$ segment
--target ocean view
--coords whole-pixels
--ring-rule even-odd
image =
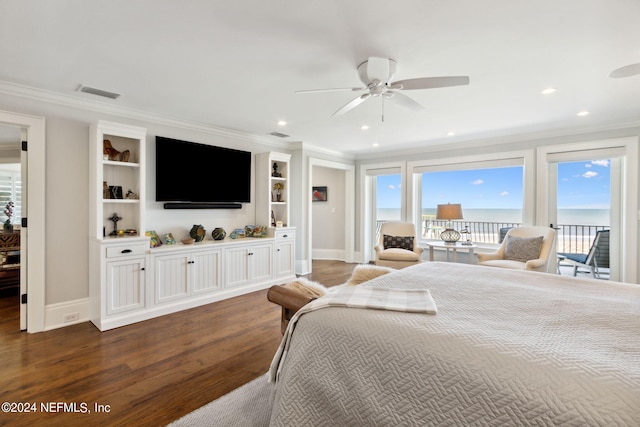
[[[558,209],[558,225],[585,225],[608,226],[610,223],[610,209]],[[464,221],[477,222],[518,223],[522,223],[522,211],[518,209],[463,209]],[[400,209],[386,208],[381,208],[377,210],[377,220],[397,221],[400,220]],[[423,209],[423,215],[433,215],[435,218],[436,209]]]

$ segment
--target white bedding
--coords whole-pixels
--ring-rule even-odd
[[[438,315],[336,307],[326,308],[303,315],[296,324],[275,392],[271,425],[384,426],[407,425],[640,425],[640,286],[538,273],[447,263],[424,263],[377,278],[360,286],[428,289],[438,307]]]

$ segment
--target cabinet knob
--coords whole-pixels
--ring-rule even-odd
[[[282,250],[278,248],[277,251],[278,252],[280,252]]]
[[[253,252],[249,252],[248,255],[253,255]]]
[[[284,234],[286,235],[281,236],[284,238],[288,238],[288,235]]]
[[[143,267],[142,266],[141,271],[145,271],[145,268]]]

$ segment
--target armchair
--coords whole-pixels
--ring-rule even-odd
[[[374,247],[376,254],[375,265],[384,266],[399,269],[420,263],[423,250],[418,244],[415,227],[414,223],[396,222],[385,222],[381,226],[378,244]]]
[[[497,251],[490,253],[478,253],[478,265],[545,272],[549,272],[549,261],[552,254],[553,245],[555,241],[556,232],[554,229],[545,227],[517,227],[508,230],[505,237]]]

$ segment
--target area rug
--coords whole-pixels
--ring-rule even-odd
[[[230,426],[237,427],[251,427],[268,426],[271,413],[273,383],[269,383],[267,373],[190,413],[167,426],[170,427],[197,427],[211,426],[220,427]]]

